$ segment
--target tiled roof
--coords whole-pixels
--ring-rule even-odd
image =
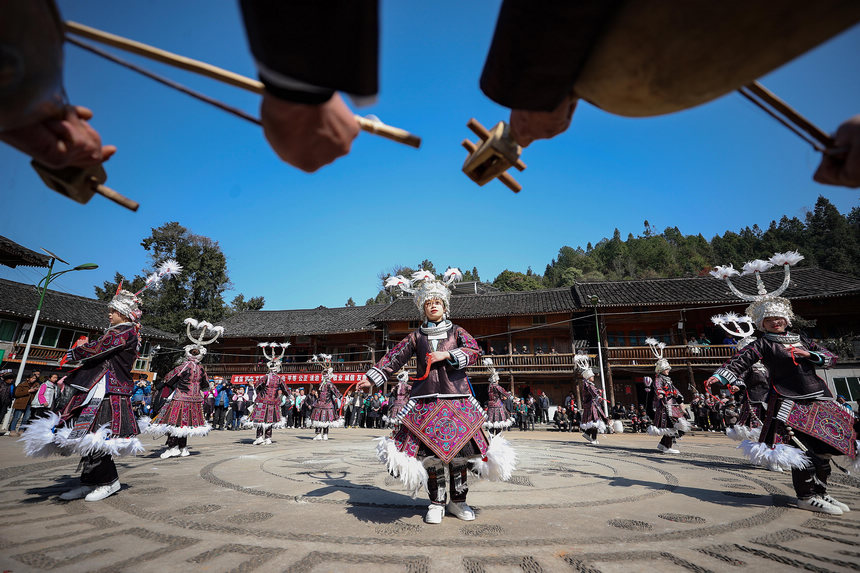
[[[0,236],[0,264],[14,268],[18,266],[47,267],[50,265],[50,257],[44,254],[33,251],[5,237]]]
[[[264,310],[240,312],[219,323],[225,327],[224,338],[241,337],[280,337],[302,335],[314,335],[368,331],[373,330],[372,316],[380,311],[386,305],[369,305],[363,306],[330,308],[322,307],[311,309],[268,311]]]
[[[48,289],[40,313],[39,323],[78,328],[103,332],[108,326],[108,314],[107,303],[100,300],[60,292]],[[0,315],[9,315],[29,319],[33,317],[39,301],[39,291],[35,286],[4,279],[0,279]],[[178,336],[152,327],[143,326],[141,332],[146,337],[161,340],[176,340]]]
[[[570,288],[540,290],[479,295],[455,295],[451,297],[451,318],[455,320],[466,318],[487,318],[509,316],[572,312],[576,307]],[[418,319],[419,315],[412,298],[399,298],[372,318],[376,321],[381,322]]]
[[[708,276],[689,278],[635,280],[629,281],[576,283],[572,288],[578,308],[592,308],[590,297],[596,294],[600,300],[597,307],[610,307],[640,305],[665,305],[695,303],[703,304],[729,302],[738,302],[724,281]],[[782,296],[791,299],[816,298],[851,295],[860,293],[860,279],[816,268],[807,267],[791,269],[791,283]],[[762,278],[768,291],[773,291],[782,284],[784,274],[782,270],[762,273]],[[754,275],[732,278],[733,284],[742,292],[752,294],[756,292]]]

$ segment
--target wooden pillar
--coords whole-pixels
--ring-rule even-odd
[[[607,379],[606,381],[608,386],[607,390],[609,395],[608,398],[609,402],[609,406],[615,406],[615,401],[614,386],[610,363],[609,361],[608,342],[606,334],[606,325],[604,317],[601,315],[600,320],[601,339],[604,350],[603,356],[605,361],[604,365]]]
[[[698,391],[696,388],[694,373],[690,362],[687,362],[686,366],[689,380],[689,385],[688,387],[693,389],[693,391],[697,393]],[[687,401],[689,405],[689,401],[693,398],[691,395]]]
[[[574,381],[576,397],[577,408],[581,411],[582,407],[581,384],[575,379]]]
[[[575,332],[573,323],[573,319],[568,323],[569,325],[570,343],[571,353],[576,353],[576,349],[575,342],[576,344],[575,336]],[[571,315],[571,319],[574,317]]]

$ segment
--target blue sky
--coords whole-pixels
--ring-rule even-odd
[[[377,104],[357,110],[424,137],[420,151],[363,133],[350,155],[314,174],[305,174],[279,161],[256,127],[70,45],[66,47],[66,85],[71,101],[95,110],[94,127],[120,151],[106,164],[109,185],[142,204],[133,214],[98,196],[81,206],[45,188],[21,153],[0,145],[0,189],[4,215],[0,233],[30,248],[46,247],[72,263],[97,262],[99,270],[66,274],[51,286],[86,297],[117,270],[131,276],[143,270],[148,258],[139,243],[155,227],[172,220],[218,241],[226,256],[235,294],[266,296],[266,309],[342,306],[351,295],[359,304],[378,292],[377,274],[398,264],[414,266],[427,257],[438,267],[476,268],[487,281],[506,268],[523,272],[530,266],[540,274],[562,245],[586,245],[614,232],[641,234],[646,218],[656,230],[677,225],[684,234],[701,233],[706,237],[788,215],[802,217],[821,193],[844,213],[857,204],[857,191],[818,185],[810,179],[819,158],[810,147],[735,93],[694,109],[664,117],[641,119],[618,118],[581,102],[570,130],[552,140],[533,143],[522,156],[529,169],[514,175],[525,187],[517,196],[496,182],[478,188],[460,171],[465,155],[459,141],[472,135],[464,123],[473,116],[489,127],[509,114],[480,93],[478,82],[500,2],[448,2],[422,3],[382,1],[380,91]],[[256,75],[235,1],[135,2],[59,1],[63,17],[206,61],[248,76]],[[855,56],[860,53],[860,28],[856,27],[761,79],[763,83],[828,132],[860,110],[860,77]],[[114,53],[258,116],[258,98],[252,94],[130,55]],[[36,283],[42,271],[0,267],[0,277]]]

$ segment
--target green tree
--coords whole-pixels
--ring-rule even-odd
[[[243,294],[238,294],[232,300],[227,314],[232,314],[249,310],[261,310],[265,304],[265,300],[263,296],[256,297],[252,297],[246,301]]]
[[[357,305],[356,304],[352,297],[349,297],[349,298],[345,304],[346,307],[354,307]]]
[[[539,290],[543,288],[539,279],[534,275],[527,275],[520,272],[511,271],[506,269],[499,274],[492,283],[492,285],[502,291],[522,291]]]

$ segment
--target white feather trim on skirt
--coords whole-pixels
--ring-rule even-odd
[[[755,465],[768,467],[775,466],[802,469],[810,467],[813,464],[803,451],[798,448],[784,444],[778,444],[772,447],[762,442],[748,440],[744,440],[736,447],[742,450],[743,454],[749,461]]]
[[[428,474],[423,464],[416,458],[398,451],[395,440],[389,437],[376,438],[377,444],[377,457],[386,467],[389,474],[395,478],[399,478],[403,486],[414,499],[420,491],[427,488]]]
[[[648,435],[657,436],[671,436],[673,437],[677,435],[677,432],[675,428],[659,428],[653,425],[649,425],[646,430]]]
[[[144,452],[145,448],[136,436],[126,438],[118,437],[111,437],[111,432],[108,424],[104,424],[95,431],[89,433],[78,439],[70,440],[71,427],[55,428],[61,418],[51,411],[45,418],[41,418],[28,425],[25,432],[20,441],[24,442],[25,454],[31,457],[46,457],[52,455],[70,455],[75,454],[83,456],[98,454],[105,454],[117,457],[129,455],[137,455]]]
[[[761,431],[761,427],[755,428],[750,428],[749,426],[735,425],[731,428],[727,428],[725,433],[731,440],[738,441],[748,440],[757,442],[759,439]]]
[[[334,421],[325,422],[321,421],[312,421],[311,427],[316,428],[340,428],[344,427],[345,420],[341,417]]]
[[[207,423],[203,426],[174,426],[167,424],[151,424],[141,432],[155,437],[159,437],[165,435],[170,435],[176,437],[205,437],[212,429],[211,425]]]
[[[469,460],[472,464],[471,471],[480,478],[492,481],[508,481],[516,469],[518,459],[515,451],[508,441],[500,435],[496,435],[491,437],[489,445],[487,450],[486,461],[479,457],[472,458]]]
[[[506,429],[511,427],[515,422],[515,418],[511,417],[503,421],[495,422],[484,422],[483,427],[489,429]]]
[[[623,422],[620,420],[614,420],[610,423],[612,428],[615,433],[624,433],[624,429]]]
[[[597,428],[598,433],[606,434],[607,426],[603,420],[598,419],[593,421],[582,424],[580,424],[579,429],[583,432],[592,428]]]

